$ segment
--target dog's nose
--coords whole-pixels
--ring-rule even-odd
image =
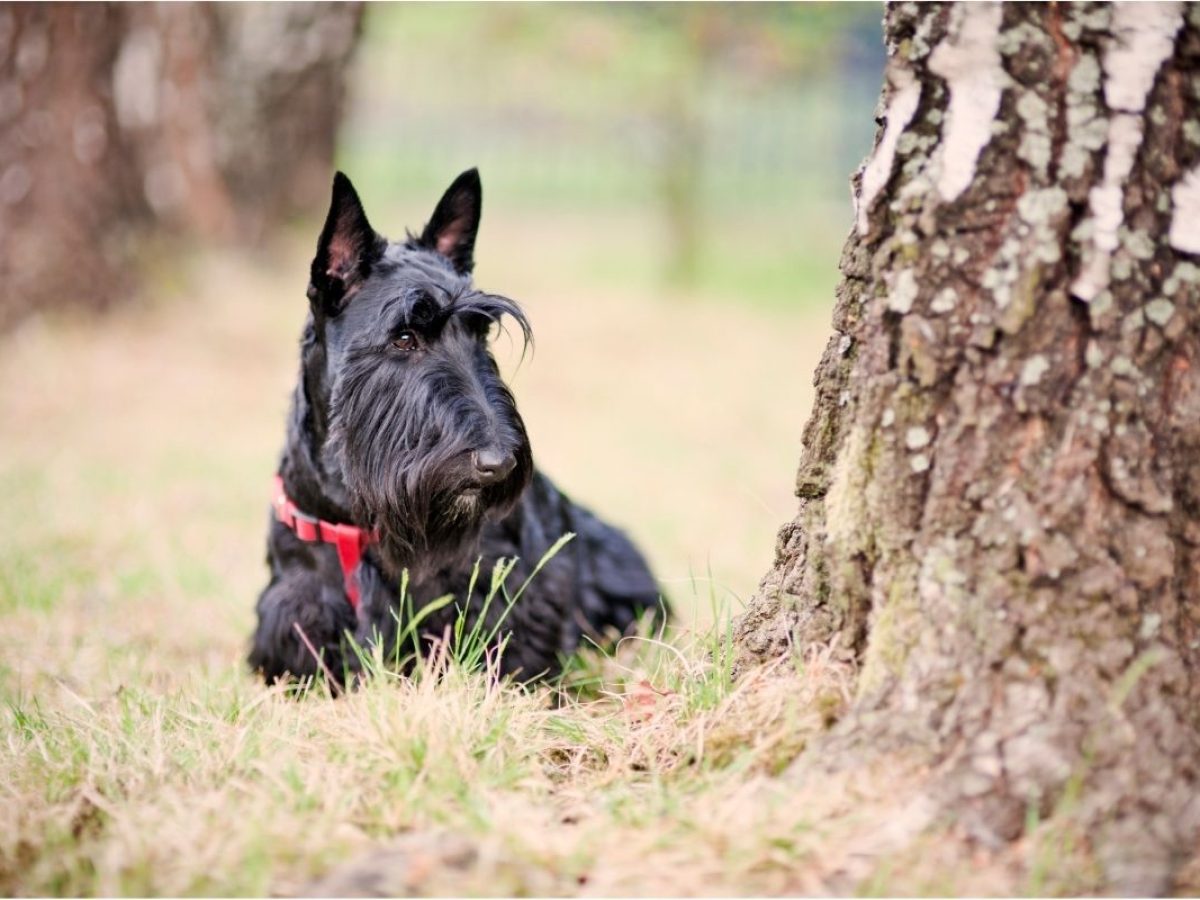
[[[472,458],[477,478],[482,486],[487,486],[500,482],[512,472],[516,465],[516,461],[514,456],[493,448],[475,451]]]

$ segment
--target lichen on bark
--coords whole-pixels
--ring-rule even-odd
[[[832,336],[816,375],[817,394],[798,470],[798,516],[781,530],[776,559],[737,627],[740,668],[794,647],[833,643],[858,676],[857,700],[828,738],[807,751],[917,749],[935,768],[928,794],[975,839],[993,845],[1017,838],[1028,818],[1060,810],[1068,784],[1080,789],[1072,814],[1091,831],[1105,889],[1164,891],[1200,833],[1196,782],[1200,757],[1200,608],[1200,279],[1187,216],[1200,157],[1200,14],[1196,5],[1165,3],[1137,9],[1099,4],[981,6],[892,4],[885,21],[890,67],[877,146],[856,180],[856,222],[843,254]],[[968,55],[992,62],[978,70],[958,63]]]

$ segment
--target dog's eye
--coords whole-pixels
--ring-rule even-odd
[[[405,330],[399,333],[399,335],[393,340],[392,345],[396,348],[402,351],[412,351],[418,349],[419,345],[418,339],[414,332]]]

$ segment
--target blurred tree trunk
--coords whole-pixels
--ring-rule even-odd
[[[702,242],[704,214],[702,172],[703,161],[704,125],[691,79],[681,80],[668,90],[661,117],[664,128],[663,156],[660,168],[660,187],[668,240],[666,266],[666,280],[676,287],[691,287],[696,280]]]
[[[705,234],[705,213],[703,176],[706,134],[705,114],[700,97],[724,42],[729,40],[732,30],[729,16],[723,15],[718,6],[688,5],[680,22],[682,32],[679,63],[682,69],[667,85],[663,95],[660,119],[663,126],[663,142],[660,166],[660,186],[668,241],[665,273],[667,282],[678,287],[693,287],[698,276]]]
[[[888,7],[885,26],[889,54],[882,123],[873,153],[855,179],[856,225],[845,247],[832,338],[816,374],[817,396],[798,470],[799,513],[780,533],[776,561],[737,627],[742,667],[799,648],[833,643],[856,676],[857,694],[845,717],[807,757],[836,766],[866,754],[911,754],[927,769],[928,822],[950,822],[991,847],[1018,837],[1031,817],[1067,814],[1085,835],[1106,889],[1150,894],[1168,890],[1200,834],[1200,150],[1200,4],[898,4]]]
[[[137,239],[153,230],[187,237],[253,239],[288,214],[318,205],[326,192],[343,95],[345,69],[359,32],[361,4],[13,4],[0,7],[0,329],[35,309],[77,304],[99,308],[119,299],[135,282]]]

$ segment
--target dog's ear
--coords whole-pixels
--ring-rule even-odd
[[[387,242],[371,228],[356,191],[348,177],[338,171],[333,180],[331,204],[311,268],[308,296],[314,307],[329,315],[337,315],[370,272],[372,266],[382,255]]]
[[[478,170],[473,167],[458,176],[441,198],[429,222],[418,240],[419,245],[434,250],[449,259],[459,274],[469,274],[473,268],[473,251],[481,214],[481,183]]]

